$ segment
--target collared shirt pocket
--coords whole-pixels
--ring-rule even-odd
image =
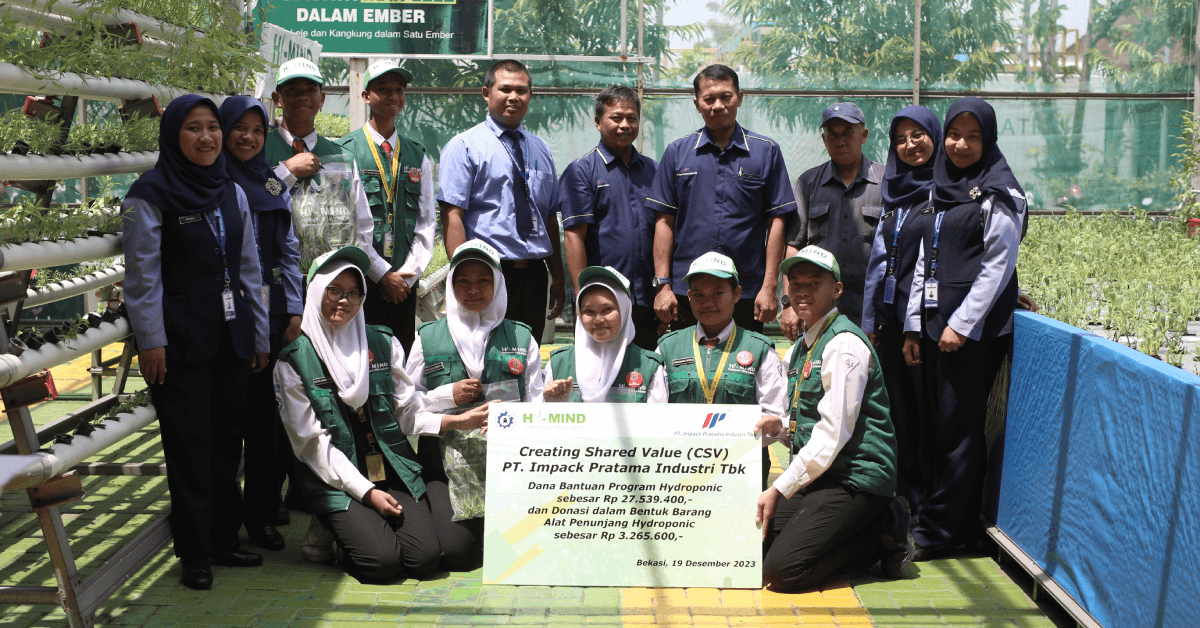
[[[862,216],[862,220],[860,226],[860,234],[863,241],[869,244],[873,243],[875,232],[884,208],[880,205],[863,205],[861,210]]]
[[[819,203],[810,206],[808,214],[808,224],[807,245],[813,245],[818,244],[824,240],[828,234],[828,215],[830,203]]]
[[[611,185],[606,182],[598,182],[595,187],[593,198],[593,206],[592,208],[593,218],[598,221],[608,214],[608,211],[611,206],[611,196],[613,192]]]

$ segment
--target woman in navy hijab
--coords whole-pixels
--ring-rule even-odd
[[[171,507],[170,520],[175,550],[182,563],[184,585],[205,590],[212,585],[211,563],[232,566],[258,566],[263,557],[239,550],[242,502],[236,476],[241,452],[247,378],[252,370],[265,370],[269,350],[266,309],[258,298],[262,288],[260,268],[245,193],[227,174],[217,107],[207,98],[187,94],[171,102],[163,113],[160,128],[160,152],[156,166],[132,185],[124,201],[125,299],[139,351],[139,365],[157,412],[167,468]]]
[[[953,103],[946,115],[942,148],[934,158],[933,213],[918,216],[922,239],[910,289],[904,353],[909,365],[923,362],[922,379],[927,403],[923,457],[931,466],[931,475],[919,507],[913,535],[918,547],[916,561],[942,556],[960,544],[973,542],[981,531],[978,525],[986,463],[985,427],[988,398],[1002,362],[1011,345],[1013,317],[1018,295],[1015,266],[1026,216],[1025,196],[997,144],[996,116],[993,108],[980,98],[968,97]]]
[[[223,153],[229,177],[242,189],[247,198],[261,266],[262,291],[260,297],[268,309],[270,337],[270,361],[266,370],[251,375],[248,384],[246,422],[244,429],[245,451],[244,520],[250,542],[266,549],[283,550],[284,539],[273,525],[287,523],[280,515],[280,493],[284,474],[292,465],[292,456],[279,418],[272,377],[275,361],[281,349],[299,336],[303,305],[297,243],[292,227],[288,192],[267,163],[263,149],[268,128],[267,112],[259,101],[249,96],[236,96],[225,99],[218,111],[223,132]]]
[[[908,106],[893,116],[889,132],[889,151],[881,189],[885,210],[878,225],[867,271],[862,328],[875,343],[890,401],[891,417],[897,433],[899,474],[897,492],[914,509],[918,504],[925,484],[920,459],[921,396],[920,367],[908,367],[903,358],[904,323],[912,277],[920,247],[921,233],[917,219],[923,209],[931,212],[934,183],[934,158],[942,143],[942,126],[938,116],[924,106]]]

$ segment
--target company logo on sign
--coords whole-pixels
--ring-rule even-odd
[[[709,413],[706,417],[704,422],[702,425],[702,429],[709,429],[713,428],[721,421],[725,419],[726,415],[725,413]]]
[[[506,411],[499,414],[496,420],[498,427],[505,429],[511,428],[515,422],[514,416]]]

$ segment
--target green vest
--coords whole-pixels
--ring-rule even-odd
[[[631,343],[626,348],[622,365],[612,385],[613,391],[631,392],[633,396],[632,403],[646,403],[650,382],[658,368],[663,365],[663,358],[657,354],[641,348]],[[575,346],[571,345],[554,350],[550,355],[551,370],[556,380],[575,376]],[[572,389],[569,402],[582,402],[577,383]]]
[[[858,490],[873,494],[891,496],[895,494],[897,471],[897,441],[889,411],[889,402],[879,361],[873,347],[861,329],[846,316],[838,315],[812,348],[812,367],[805,367],[808,352],[801,352],[799,346],[794,350],[788,368],[788,395],[795,427],[794,444],[797,450],[805,445],[811,436],[813,428],[821,419],[817,406],[825,394],[821,374],[821,356],[827,343],[838,334],[849,333],[856,335],[869,348],[871,355],[870,370],[859,413],[852,435],[823,476],[844,481]]]
[[[421,167],[425,154],[423,145],[397,134],[400,159],[399,180],[390,212],[393,227],[394,245],[390,261],[393,270],[399,268],[407,258],[415,233],[415,226],[420,213]],[[376,150],[387,173],[380,171],[368,144],[371,140],[366,128],[361,128],[334,142],[353,156],[360,168],[360,174],[374,220],[374,246],[379,255],[384,256],[384,238],[388,230],[387,192],[384,188],[385,179],[391,180],[391,165],[381,148],[377,145]],[[416,171],[416,181],[408,174]]]
[[[481,382],[487,384],[511,380],[517,380],[521,399],[528,402],[523,374],[527,367],[526,358],[532,331],[526,324],[505,319],[492,332],[488,340]],[[423,373],[427,388],[432,389],[469,378],[467,371],[450,334],[447,318],[422,324],[418,329],[425,363]]]
[[[295,148],[284,140],[278,128],[271,130],[267,135],[264,149],[267,162],[272,169],[296,154]],[[312,153],[323,160],[331,156],[341,156],[348,154],[342,148],[333,142],[317,134],[316,144]],[[314,179],[318,178],[314,175]]]
[[[774,352],[774,344],[770,339],[760,334],[735,326],[733,342],[713,400],[715,404],[759,404],[756,383],[756,375],[768,352]],[[669,333],[659,339],[659,351],[664,358],[668,384],[670,403],[707,403],[699,378],[695,356],[695,327]],[[726,345],[722,343],[711,351],[704,347],[700,347],[701,360],[706,362],[704,366],[707,380],[711,386]]]
[[[427,491],[421,476],[421,467],[409,442],[394,418],[394,383],[391,376],[392,332],[383,326],[367,326],[368,347],[372,355],[369,367],[369,396],[365,405],[373,432],[389,465],[399,476],[414,498],[419,500]],[[359,420],[337,395],[336,385],[331,381],[310,340],[304,335],[281,350],[279,360],[288,363],[300,377],[306,394],[317,418],[330,435],[334,446],[356,465],[366,478],[367,472],[358,459],[353,433],[347,422]],[[345,511],[349,506],[350,496],[322,481],[307,465],[297,464],[297,477],[312,507],[323,513]]]

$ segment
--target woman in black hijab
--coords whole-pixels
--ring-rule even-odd
[[[927,492],[919,507],[913,535],[918,547],[916,560],[932,559],[976,538],[982,499],[982,482],[986,467],[985,425],[988,399],[999,368],[1011,345],[1013,316],[1018,294],[1015,267],[1025,219],[1026,198],[997,144],[996,116],[992,107],[979,98],[969,97],[955,102],[946,114],[943,145],[935,158],[933,212],[918,216],[922,239],[910,291],[904,352],[909,365],[923,362],[924,395],[930,405],[926,414],[930,422],[923,431],[929,451],[924,457],[932,466]]]
[[[244,192],[248,201],[262,272],[261,301],[267,306],[270,335],[270,361],[266,370],[251,375],[248,386],[245,432],[245,525],[251,543],[272,550],[284,549],[284,539],[274,527],[279,515],[280,493],[284,473],[292,463],[291,449],[283,432],[275,399],[272,372],[280,350],[299,336],[303,307],[297,241],[293,232],[288,193],[267,162],[263,148],[268,127],[267,111],[259,101],[249,96],[233,96],[222,102],[219,114],[224,136],[223,151],[228,175]]]
[[[161,120],[158,164],[132,185],[124,201],[125,297],[138,348],[140,370],[150,389],[160,426],[172,505],[170,519],[176,554],[183,563],[183,584],[205,590],[213,584],[210,563],[233,566],[260,566],[262,557],[239,549],[242,503],[236,475],[240,459],[247,379],[251,371],[266,369],[269,348],[266,309],[257,297],[261,292],[261,275],[245,193],[227,175],[217,108],[208,98],[186,94],[168,105]]]

